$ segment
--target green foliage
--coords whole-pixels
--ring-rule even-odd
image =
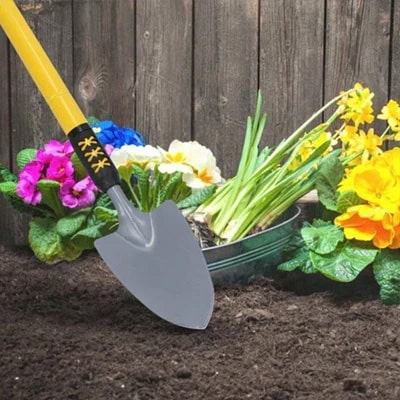
[[[360,246],[356,241],[345,241],[344,243],[340,243],[333,251],[323,254],[319,254],[313,251],[310,251],[310,258],[312,263],[317,270],[329,279],[341,282],[349,282],[354,280],[359,274],[363,270],[374,261],[378,250],[373,248],[367,248]]]
[[[377,256],[373,264],[373,269],[376,280],[380,287],[380,296],[384,304],[400,304],[400,250],[382,250]]]
[[[82,251],[81,249],[68,240],[65,240],[57,233],[56,220],[52,218],[34,218],[30,223],[29,235],[28,237],[30,246],[38,259],[48,264],[53,264],[63,260],[71,261],[77,258],[81,255]]]
[[[335,250],[339,242],[343,241],[344,237],[343,232],[339,227],[328,222],[321,220],[315,220],[313,225],[305,224],[301,230],[301,234],[306,245],[310,250],[317,253],[322,255],[327,254]]]
[[[338,153],[336,151],[329,154],[323,161],[317,173],[315,182],[318,193],[319,200],[328,210],[337,211],[337,187],[343,176],[344,172],[344,168],[338,157]]]
[[[65,215],[65,211],[62,205],[58,195],[61,185],[60,183],[52,180],[43,179],[38,182],[37,186],[42,195],[41,204],[47,205],[54,213],[57,217],[61,217]]]
[[[217,187],[216,185],[210,185],[199,191],[192,193],[191,195],[177,203],[177,207],[181,209],[195,207],[197,207],[204,203],[215,191]]]
[[[37,150],[33,148],[27,148],[22,150],[18,153],[16,158],[17,164],[18,169],[21,170],[24,166],[35,158],[37,153]]]

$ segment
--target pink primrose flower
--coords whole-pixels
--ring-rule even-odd
[[[40,180],[44,166],[42,163],[36,160],[34,160],[25,165],[25,166],[20,172],[16,190],[17,195],[26,203],[33,205],[37,205],[41,200],[41,194],[37,187],[37,182]]]
[[[86,177],[80,181],[76,182],[71,178],[66,179],[61,187],[59,192],[62,203],[65,207],[73,209],[78,209],[86,207],[94,203],[96,197],[95,193],[97,189],[93,182],[89,177]]]
[[[52,180],[62,183],[67,179],[72,177],[74,173],[73,165],[69,158],[65,156],[61,156],[59,157],[53,157],[50,161],[46,170],[45,177]]]

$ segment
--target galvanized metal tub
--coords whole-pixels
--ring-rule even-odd
[[[291,239],[297,225],[301,210],[297,205],[293,205],[269,228],[261,232],[248,236],[245,238],[229,244],[202,249],[207,263],[214,285],[221,286],[236,284],[247,284],[255,278],[262,275],[271,276],[282,259],[282,252],[284,247]]]

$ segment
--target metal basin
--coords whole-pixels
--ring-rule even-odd
[[[282,261],[282,252],[284,245],[290,241],[295,230],[300,213],[300,207],[293,205],[270,227],[264,231],[249,236],[233,243],[203,249],[203,253],[206,259],[208,266],[214,285],[218,286],[222,286],[234,284],[247,284],[257,276],[268,275],[272,276],[276,266]]]

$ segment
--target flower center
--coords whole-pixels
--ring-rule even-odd
[[[207,169],[202,169],[204,170],[199,171],[198,176],[198,178],[202,181],[206,183],[211,183],[212,181],[212,176],[208,174],[208,173]]]
[[[179,163],[183,162],[184,158],[185,158],[183,152],[178,152],[174,153],[167,153],[166,156],[168,160],[175,163]]]

